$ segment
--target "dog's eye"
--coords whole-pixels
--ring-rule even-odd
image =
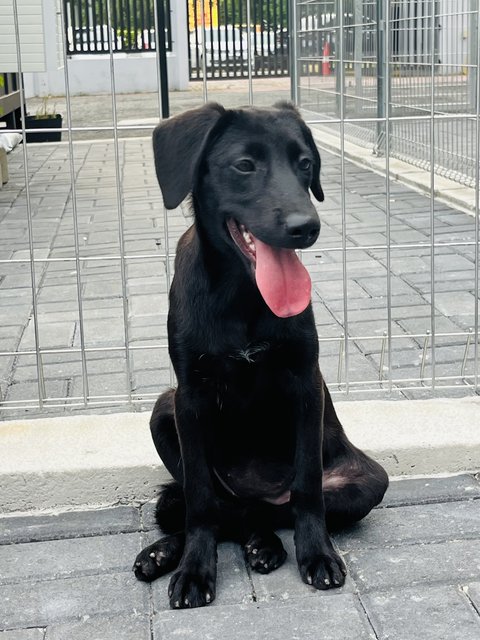
[[[251,160],[247,159],[242,159],[234,164],[234,167],[239,171],[243,173],[247,173],[254,172],[255,170],[255,166],[253,162]]]
[[[304,171],[308,171],[311,168],[312,164],[311,160],[308,158],[303,158],[299,160],[299,164],[298,165],[300,170]]]

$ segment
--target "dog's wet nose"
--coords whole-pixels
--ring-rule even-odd
[[[308,215],[297,213],[292,213],[285,219],[285,229],[290,238],[298,243],[299,248],[305,247],[309,246],[315,242],[320,232],[320,224],[319,219]]]

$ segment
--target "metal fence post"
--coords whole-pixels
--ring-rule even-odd
[[[362,43],[363,21],[363,0],[355,0],[354,3],[354,65],[355,87],[355,95],[359,98],[363,97],[362,69],[363,51]]]
[[[336,38],[335,63],[336,97],[336,114],[338,118],[341,118],[345,105],[345,75],[344,71],[345,57],[345,51],[344,32],[343,34],[345,13],[344,6],[342,0],[336,0],[336,4],[337,26],[340,31],[340,35]],[[341,14],[339,20],[338,18],[339,14]]]
[[[376,0],[376,12],[377,16],[376,27],[377,49],[377,116],[379,119],[377,123],[377,138],[375,146],[375,153],[381,156],[384,145],[385,127],[384,117],[385,119],[385,97],[386,93],[385,80],[385,57],[386,53],[385,48],[385,20],[383,4],[383,0]]]
[[[164,0],[156,0],[155,5],[155,31],[157,35],[157,42],[156,51],[159,87],[160,93],[162,118],[168,118],[170,114],[169,109],[168,82],[167,59],[167,49],[165,33],[165,4]]]
[[[297,22],[297,0],[289,0],[287,7],[288,14],[287,17],[288,30],[289,54],[289,62],[291,83],[291,98],[294,104],[298,106],[300,101],[299,91],[298,70],[299,66],[298,59],[298,29],[299,25]]]
[[[468,92],[471,110],[474,111],[479,97],[477,94],[477,77],[480,72],[480,67],[478,57],[479,56],[477,48],[478,36],[478,30],[480,27],[478,0],[471,0],[471,13],[469,19],[469,45],[469,59],[468,80],[469,88]]]

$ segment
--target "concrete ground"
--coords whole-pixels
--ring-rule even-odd
[[[321,593],[302,583],[297,570],[291,531],[280,532],[288,555],[285,565],[269,575],[261,575],[247,568],[240,547],[224,542],[219,547],[217,598],[208,608],[181,611],[169,609],[167,594],[168,575],[149,585],[136,581],[131,569],[136,553],[159,536],[153,520],[153,502],[141,506],[121,505],[100,509],[66,511],[47,514],[0,517],[0,639],[5,640],[132,640],[202,639],[219,640],[477,640],[480,636],[480,484],[478,476],[462,475],[454,477],[393,482],[381,507],[374,510],[364,521],[333,538],[350,571],[344,588]]]
[[[72,124],[82,130],[72,134],[77,218],[72,209],[71,170],[68,145],[28,145],[29,191],[36,262],[37,327],[33,318],[26,190],[21,146],[9,154],[10,180],[0,192],[0,467],[2,510],[10,512],[0,518],[0,640],[153,640],[177,638],[291,640],[363,640],[478,640],[480,636],[480,556],[478,402],[473,384],[476,375],[471,329],[475,324],[475,221],[459,194],[434,201],[436,252],[430,252],[432,204],[411,172],[409,182],[400,168],[387,196],[380,167],[365,160],[350,162],[357,151],[346,148],[347,162],[342,166],[333,142],[320,132],[315,135],[322,148],[322,180],[327,199],[319,208],[323,228],[316,248],[304,255],[314,286],[313,301],[321,343],[321,367],[336,401],[342,400],[346,426],[357,425],[356,440],[397,474],[470,471],[456,476],[393,481],[383,504],[358,525],[334,537],[350,571],[346,586],[340,590],[320,594],[301,582],[296,569],[291,531],[281,533],[289,555],[285,566],[265,577],[248,570],[238,547],[227,543],[220,546],[217,598],[209,608],[187,611],[168,610],[166,577],[149,586],[136,581],[130,568],[139,549],[157,536],[149,500],[163,475],[145,449],[136,450],[127,438],[121,448],[131,468],[123,471],[108,443],[111,425],[101,412],[136,411],[130,433],[139,429],[148,445],[148,414],[157,393],[171,381],[166,345],[168,271],[164,252],[192,222],[187,205],[169,213],[168,244],[159,190],[154,175],[149,136],[159,111],[155,95],[118,96],[119,143],[117,176],[112,132],[100,128],[112,124],[111,98],[82,96],[72,101]],[[247,103],[246,86],[228,84],[208,96],[231,106]],[[288,83],[257,84],[256,104],[268,104],[289,95]],[[203,103],[199,84],[190,92],[171,96],[172,113]],[[415,424],[403,408],[416,409],[415,400],[444,396],[454,405],[424,405],[424,419]],[[377,439],[366,425],[367,400],[378,399]],[[39,363],[35,355],[36,328],[41,348],[45,408],[39,408]],[[118,195],[121,203],[126,258],[123,284],[120,256]],[[92,477],[83,470],[100,449],[105,457]],[[341,345],[348,324],[348,371]],[[84,430],[68,422],[81,417],[90,421]],[[127,491],[126,479],[133,468],[137,483]],[[451,467],[455,451],[460,451],[459,466]],[[468,403],[469,413],[460,418],[462,403]],[[432,372],[437,380],[436,390],[429,389]],[[83,363],[79,347],[83,341],[87,353]],[[432,349],[432,314],[437,332]],[[82,406],[84,393],[90,397],[90,407]],[[47,417],[47,426],[31,420]],[[82,299],[82,318],[79,313],[78,291]],[[76,259],[74,233],[76,225],[78,242]]]

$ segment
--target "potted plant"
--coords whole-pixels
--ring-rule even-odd
[[[41,106],[37,110],[35,115],[26,114],[25,121],[25,129],[58,129],[58,131],[44,132],[26,133],[26,142],[55,142],[61,140],[61,132],[63,117],[56,112],[56,105],[50,106],[49,97],[47,96],[43,98]]]

